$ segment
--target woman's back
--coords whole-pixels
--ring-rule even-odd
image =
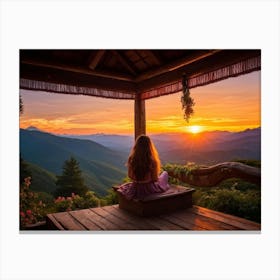
[[[134,198],[143,198],[149,194],[154,193],[163,192],[169,188],[168,181],[168,175],[166,171],[161,176],[159,181],[160,162],[157,151],[149,137],[144,135],[140,135],[137,139],[128,159],[128,176],[133,182],[122,185],[118,190],[129,199]]]

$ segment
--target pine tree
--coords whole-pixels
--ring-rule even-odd
[[[84,180],[82,176],[82,172],[80,169],[79,164],[75,158],[71,157],[70,159],[65,161],[63,167],[63,173],[61,176],[57,176],[57,180],[56,184],[58,187],[54,194],[56,197],[59,196],[71,196],[72,193],[77,194],[82,196],[89,190],[86,186],[84,182]]]

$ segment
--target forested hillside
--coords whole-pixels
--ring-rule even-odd
[[[86,185],[91,189],[100,195],[105,195],[107,191],[112,185],[120,183],[126,175],[126,166],[125,168],[126,157],[122,153],[111,150],[99,144],[92,141],[86,140],[73,139],[55,136],[51,134],[37,131],[31,131],[20,129],[20,151],[23,159],[42,168],[51,173],[57,175],[61,174],[63,162],[72,156],[76,158],[80,165]]]

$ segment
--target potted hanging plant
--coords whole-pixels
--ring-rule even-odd
[[[190,95],[190,92],[187,84],[187,80],[186,75],[183,75],[182,84],[182,94],[181,99],[182,109],[184,113],[184,118],[188,123],[190,118],[194,113],[194,109],[193,108],[195,104],[194,100],[193,99]]]

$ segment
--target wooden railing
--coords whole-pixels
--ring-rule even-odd
[[[242,163],[236,162],[225,162],[219,164],[208,167],[199,167],[192,170],[188,172],[169,169],[168,172],[169,176],[177,179],[183,182],[194,186],[201,187],[210,187],[215,186],[221,182],[227,179],[232,178],[239,178],[244,180],[255,184],[259,186],[261,185],[261,169],[259,168],[249,166]]]

